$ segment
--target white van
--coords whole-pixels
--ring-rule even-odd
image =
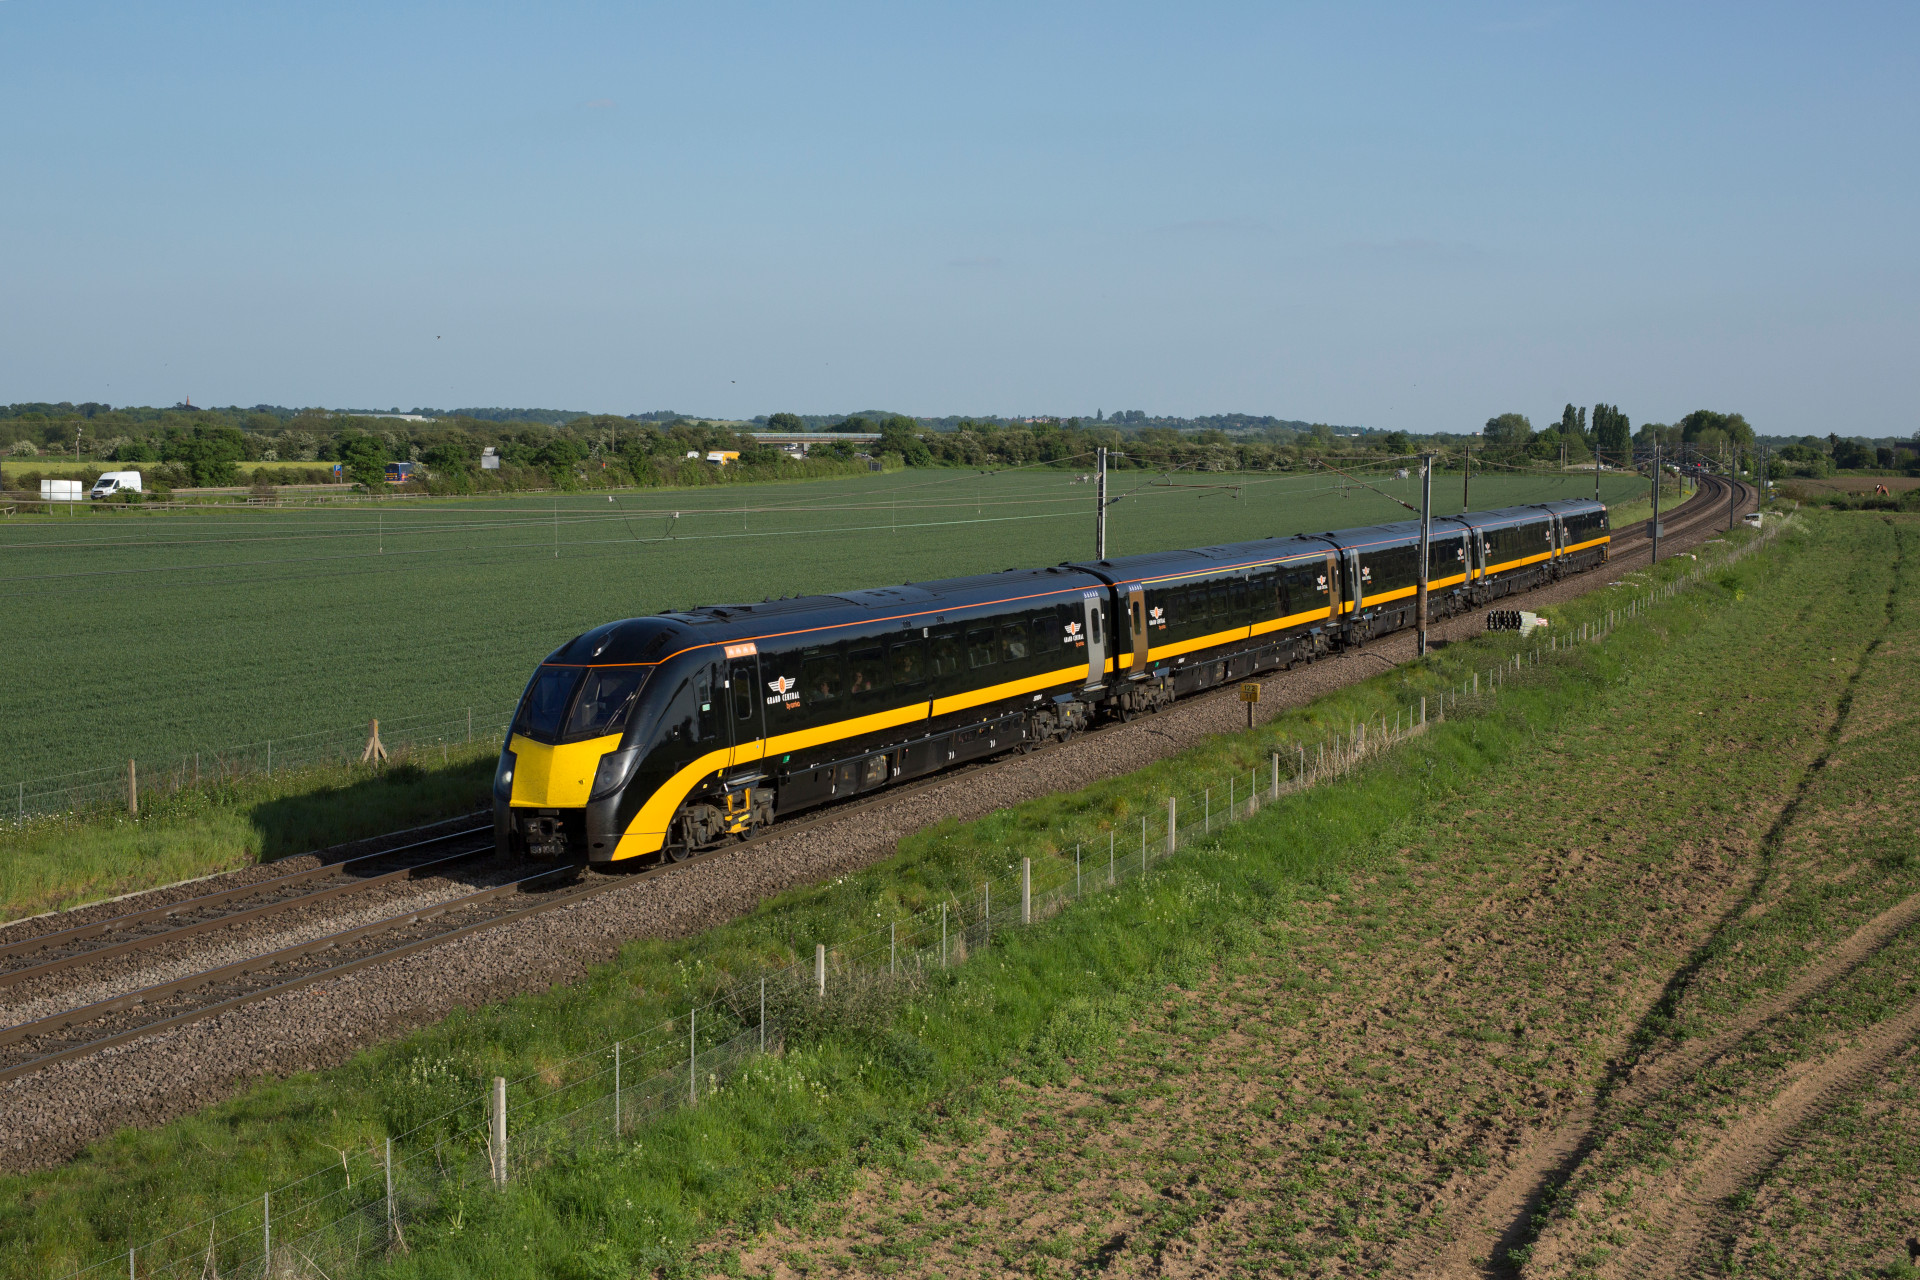
[[[121,493],[143,493],[142,474],[137,471],[118,471],[103,473],[90,489],[89,497],[96,500]]]

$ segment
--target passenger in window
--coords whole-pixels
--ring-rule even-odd
[[[1028,655],[1028,640],[1024,624],[1016,622],[1004,623],[1001,629],[1001,653],[1003,660],[1010,662],[1025,659]]]

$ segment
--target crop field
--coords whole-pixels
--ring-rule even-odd
[[[1047,564],[1092,554],[1093,486],[1057,469],[998,473],[930,469],[818,482],[696,490],[383,501],[345,505],[12,516],[0,525],[0,573],[9,674],[0,684],[0,784],[153,760],[354,724],[472,707],[497,721],[542,655],[579,631],[612,619],[674,608]],[[1111,478],[1109,550],[1117,554],[1369,523],[1406,515],[1393,501],[1327,475],[1118,473]],[[1474,476],[1474,507],[1591,495],[1591,477]],[[1459,477],[1436,479],[1436,510],[1459,510]],[[1370,484],[1417,503],[1416,481],[1369,477]],[[1605,476],[1602,495],[1614,501],[1640,489],[1636,478]]]

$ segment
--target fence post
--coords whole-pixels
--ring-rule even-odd
[[[1277,799],[1279,794],[1280,780],[1280,757],[1278,751],[1271,753],[1271,774],[1270,799]]]
[[[496,1163],[495,1180],[497,1185],[504,1187],[507,1180],[507,1127],[506,1104],[506,1080],[502,1075],[494,1078],[492,1124]]]
[[[815,976],[817,996],[823,998],[826,992],[826,949],[823,943],[816,943]]]
[[[947,966],[947,903],[943,900],[941,904],[941,966],[944,970]]]
[[[1210,788],[1205,788],[1203,799],[1203,834],[1210,834]]]
[[[392,1141],[389,1136],[385,1141],[385,1155],[384,1159],[386,1203],[390,1245],[395,1238],[397,1223],[395,1208],[391,1154]]]
[[[617,1139],[621,1131],[621,1090],[622,1046],[620,1041],[616,1040],[614,1046],[614,1092],[613,1125],[614,1134]]]
[[[1031,924],[1031,857],[1025,857],[1022,864],[1021,899],[1021,925],[1026,926]],[[1076,862],[1078,856],[1076,851]]]
[[[1167,843],[1166,852],[1169,856],[1175,852],[1177,838],[1177,802],[1175,798],[1170,796],[1168,801],[1167,816]],[[1143,842],[1143,873],[1146,869],[1146,850]]]
[[[696,1022],[697,1010],[690,1009],[689,1016],[689,1073],[690,1105],[697,1106],[697,1055]]]
[[[1420,725],[1423,726],[1427,723],[1427,699],[1425,695],[1422,695],[1420,701]]]
[[[766,1027],[765,1008],[765,995],[766,979],[763,973],[759,983],[759,1020],[758,1025],[759,1051],[764,1055],[766,1047],[765,1031]]]
[[[130,815],[138,816],[138,801],[137,774],[135,762],[130,759],[128,769],[128,803]]]
[[[467,731],[467,741],[469,745],[472,743],[472,731],[471,706],[466,709]]]
[[[263,1275],[271,1276],[271,1227],[270,1192],[263,1193]]]
[[[136,1280],[135,1261],[135,1248],[130,1246],[128,1252],[128,1276],[129,1280]]]
[[[266,767],[266,773],[269,780],[272,776],[272,744],[270,738],[267,742]]]
[[[991,912],[990,881],[983,882],[983,947],[990,943],[991,931]]]
[[[1076,896],[1076,900],[1083,896],[1083,889],[1081,873],[1081,845],[1076,842]]]
[[[890,976],[897,974],[897,920],[889,924],[889,968]],[[764,989],[764,978],[762,982]]]

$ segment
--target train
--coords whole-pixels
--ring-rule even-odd
[[[1412,521],[817,595],[698,607],[606,623],[567,641],[536,667],[517,707],[494,774],[495,844],[506,854],[600,864],[658,865],[761,833],[785,817],[984,758],[1065,741],[1096,724],[1155,713],[1189,695],[1317,659],[1415,624],[1420,523]],[[1431,519],[1428,613],[1437,620],[1605,563],[1611,539],[1606,505],[1573,499]]]

